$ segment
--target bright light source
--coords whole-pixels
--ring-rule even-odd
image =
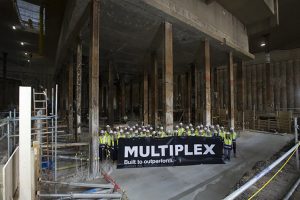
[[[21,45],[24,46],[24,42],[20,42]]]
[[[262,47],[266,46],[266,43],[265,42],[261,42],[260,46]]]
[[[15,30],[16,30],[16,26],[12,26],[12,29]]]
[[[28,53],[27,52],[24,53],[27,57]]]

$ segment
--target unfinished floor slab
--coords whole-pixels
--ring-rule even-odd
[[[249,132],[247,131],[241,134],[237,144],[238,154],[238,158],[232,158],[232,162],[221,165],[200,165],[190,166],[170,167],[150,168],[128,169],[115,169],[111,175],[126,192],[130,200],[151,199],[170,199],[174,200],[179,199],[184,199],[189,200],[193,199],[197,200],[204,199],[221,199],[229,193],[234,185],[242,176],[246,171],[250,170],[257,161],[266,160],[288,143],[294,137],[291,135],[277,135],[265,133]]]

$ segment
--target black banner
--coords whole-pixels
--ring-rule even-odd
[[[223,141],[219,138],[210,138],[189,136],[187,137],[177,137],[155,138],[120,138],[118,144],[118,161],[117,168],[129,168],[150,167],[173,166],[204,164],[224,164],[222,157],[223,153]]]

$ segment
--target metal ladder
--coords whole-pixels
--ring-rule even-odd
[[[34,138],[39,141],[41,146],[45,147],[41,149],[42,167],[45,163],[48,169],[50,169],[50,151],[50,144],[51,142],[49,137],[48,116],[48,111],[47,100],[48,98],[47,93],[47,89],[41,92],[37,92],[34,88],[33,91],[33,116],[36,118],[35,123],[35,128],[34,126],[36,137]],[[50,171],[51,170],[45,170],[49,172],[47,173],[46,171],[47,175]]]

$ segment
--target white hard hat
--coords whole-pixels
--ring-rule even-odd
[[[160,130],[163,130],[163,127],[161,125]]]
[[[110,130],[110,134],[114,133],[112,132],[114,131]]]
[[[130,131],[133,131],[133,128],[130,128]]]
[[[109,128],[111,126],[107,125],[106,124],[106,128]]]
[[[190,122],[189,126],[192,127],[193,126]]]
[[[194,131],[193,127],[192,129],[191,127],[191,131]]]
[[[188,127],[190,126],[186,126],[186,129],[190,128]]]
[[[146,132],[146,129],[144,127],[143,132]]]
[[[121,128],[120,133],[123,133],[123,130]]]
[[[178,124],[181,126],[184,124],[182,123]]]
[[[179,128],[179,126],[177,125],[174,127]]]
[[[171,130],[166,131],[169,133],[171,133]]]
[[[150,131],[148,130],[145,132],[150,133]]]

